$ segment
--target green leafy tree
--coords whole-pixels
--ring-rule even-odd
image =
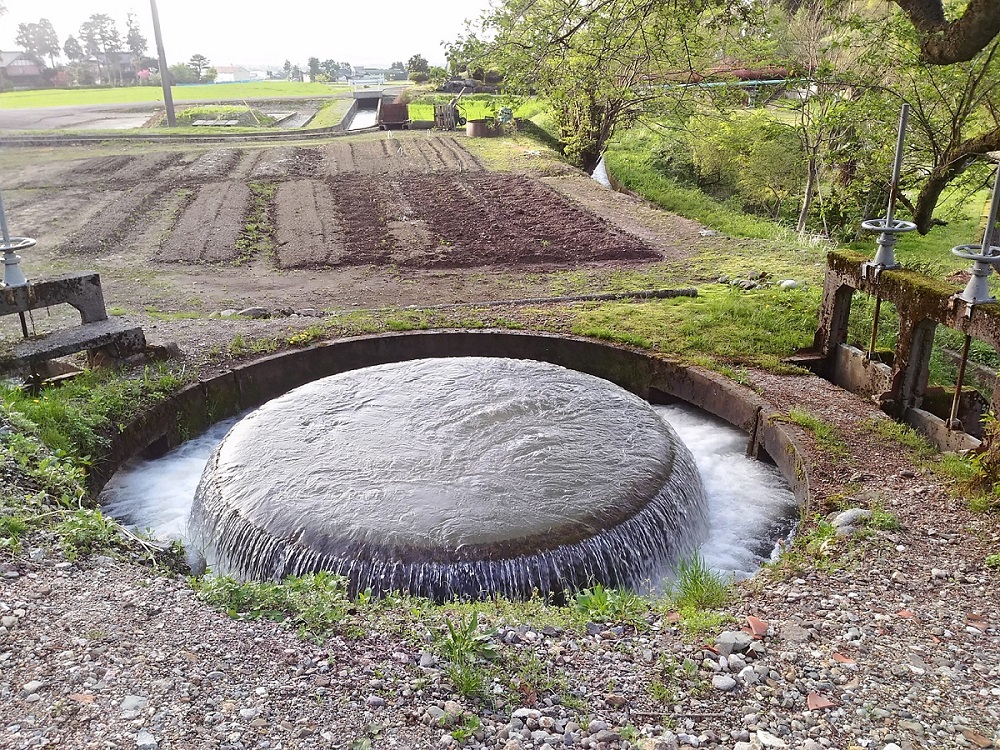
[[[137,62],[144,55],[148,48],[148,42],[145,36],[142,34],[135,14],[128,13],[126,23],[127,27],[126,42],[127,47],[134,56]]]
[[[456,76],[465,71],[469,71],[481,66],[480,61],[484,59],[487,47],[473,32],[469,31],[466,35],[461,35],[455,40],[451,42],[443,42],[448,71],[452,76]]]
[[[987,49],[1000,32],[1000,0],[970,0],[966,3],[949,3],[944,0],[892,0],[905,14],[917,36],[921,58],[925,62],[937,65],[949,65],[955,63],[972,61],[979,53]]]
[[[307,62],[309,71],[310,78],[315,81],[322,71],[320,60],[316,57],[309,57]]]
[[[120,84],[122,80],[120,61],[117,54],[123,49],[120,34],[114,21],[107,14],[93,14],[80,27],[79,36],[82,41],[82,45],[86,53],[97,58],[98,70],[109,77],[113,81],[116,77]]]
[[[201,54],[195,54],[188,60],[188,65],[194,74],[194,81],[199,82],[203,80],[206,72],[210,66],[210,59]]]
[[[417,53],[409,58],[406,67],[409,73],[422,73],[429,74],[430,68],[428,61],[422,56]]]
[[[332,59],[328,59],[320,62],[320,71],[328,77],[332,81],[336,81],[340,76],[341,64]]]
[[[85,56],[84,50],[77,39],[72,35],[67,38],[63,47],[63,51],[67,59],[71,62],[77,62],[83,59]]]
[[[647,104],[662,96],[663,84],[672,81],[687,81],[709,52],[702,29],[716,23],[709,10],[688,11],[683,5],[667,6],[643,0],[610,0],[582,4],[572,0],[509,0],[492,11],[483,21],[484,38],[494,38],[484,62],[504,74],[505,88],[515,94],[538,93],[551,104],[565,155],[589,172],[596,166],[607,142],[618,129],[633,122]]]
[[[61,52],[58,37],[50,21],[41,18],[38,23],[22,23],[18,25],[16,42],[29,55],[41,63],[43,58],[48,57],[50,62],[50,67],[55,67],[55,59]]]
[[[49,58],[50,67],[55,67],[55,58],[60,55],[61,50],[58,36],[52,24],[48,19],[43,18],[37,23],[36,36],[36,42],[38,53]]]
[[[28,24],[24,23],[19,23],[17,30],[17,35],[14,42],[30,57],[41,63],[41,56],[37,47],[37,24],[32,23]]]
[[[284,62],[283,67],[284,76],[287,80],[291,78],[292,70],[292,63],[287,58]]]
[[[188,64],[182,63],[177,63],[169,67],[169,73],[172,84],[187,84],[197,82],[196,74],[192,67]]]
[[[819,158],[835,168],[839,178],[832,182],[832,199],[849,222],[879,214],[884,208],[900,103],[911,105],[900,198],[922,234],[943,222],[934,214],[945,190],[955,189],[972,192],[981,187],[990,153],[1000,149],[1000,38],[991,42],[970,60],[947,65],[930,64],[926,58],[926,45],[920,31],[903,14],[890,9],[864,8],[843,16],[828,46],[850,51],[851,61],[828,79],[836,85],[837,100],[827,116],[831,136]]]

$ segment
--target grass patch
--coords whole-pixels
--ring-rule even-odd
[[[819,449],[832,457],[846,457],[850,454],[848,448],[836,427],[822,420],[808,411],[790,408],[787,420],[802,427],[812,433]]]
[[[276,122],[274,118],[248,106],[220,105],[211,105],[186,108],[176,113],[176,121],[179,126],[190,126],[198,120],[215,121],[236,120],[239,127],[262,128],[273,127]]]
[[[40,108],[63,106],[123,103],[162,103],[163,97],[161,86],[132,86],[130,87],[79,89],[47,89],[24,91],[13,91],[0,93],[0,109]],[[177,86],[172,87],[173,97],[177,102],[190,101],[216,101],[275,98],[297,96],[312,96],[321,98],[348,91],[348,86],[317,83],[303,83],[283,81],[261,81],[244,83]]]
[[[599,584],[582,590],[574,596],[573,604],[575,611],[586,620],[590,622],[627,624],[635,626],[645,624],[645,616],[648,611],[648,602],[633,592],[626,590],[609,589]]]
[[[192,584],[199,598],[225,611],[231,618],[244,620],[267,619],[297,628],[301,635],[321,640],[339,631],[355,602],[347,595],[346,578],[329,573],[321,572],[300,577],[287,578],[283,583],[255,582],[240,583],[231,578],[211,576],[192,579]]]
[[[731,584],[722,577],[711,570],[700,555],[695,555],[679,564],[677,571],[677,576],[669,588],[669,594],[672,605],[679,610],[702,610],[722,607],[727,603],[732,593]]]
[[[110,548],[117,539],[118,527],[113,520],[94,509],[81,509],[66,516],[55,528],[61,549],[68,560],[76,560],[82,555],[86,555]]]
[[[250,337],[246,337],[241,334],[234,335],[226,349],[228,355],[235,358],[251,355],[260,355],[273,353],[279,349],[280,343],[276,337],[264,337],[258,338]]]
[[[938,451],[925,436],[921,434],[908,425],[889,418],[877,418],[861,423],[862,427],[869,430],[874,434],[884,439],[893,441],[905,447],[914,453],[917,458],[923,461],[927,461],[938,455]]]
[[[870,509],[872,514],[865,524],[868,528],[875,530],[890,531],[895,531],[901,529],[901,524],[899,520],[895,515],[885,510],[879,505],[873,505]]]
[[[336,98],[324,103],[305,127],[308,129],[313,129],[334,127],[340,124],[351,108],[355,100],[348,98]]]
[[[571,326],[572,333],[666,351],[689,358],[704,356],[723,362],[750,364],[766,367],[776,367],[779,360],[810,344],[815,334],[818,296],[806,290],[781,290],[773,288],[745,291],[720,286],[701,289],[698,297],[651,301],[642,303],[626,302],[582,305],[572,308],[575,319]]]
[[[43,389],[36,397],[8,383],[0,383],[0,402],[7,413],[21,416],[15,424],[23,433],[37,435],[41,442],[58,457],[66,457],[79,466],[84,466],[106,448],[111,431],[122,428],[147,408],[179,389],[187,378],[161,368],[148,367],[136,375],[123,377],[108,371],[89,371],[59,387]]]

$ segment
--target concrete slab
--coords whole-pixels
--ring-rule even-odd
[[[25,340],[14,345],[6,352],[0,353],[0,371],[22,373],[49,360],[86,350],[91,351],[107,348],[114,359],[121,359],[142,352],[147,344],[141,328],[121,318],[113,318],[103,320],[57,331],[43,338]]]

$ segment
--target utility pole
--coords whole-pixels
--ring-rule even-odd
[[[157,8],[155,0],[150,0],[154,33],[158,56],[158,61],[167,119],[168,127],[175,127],[176,123],[171,88],[170,76],[162,40]]]

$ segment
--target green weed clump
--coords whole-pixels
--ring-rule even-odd
[[[700,555],[697,554],[679,564],[677,571],[677,576],[669,588],[669,593],[672,604],[679,610],[689,609],[700,610],[723,607],[728,601],[732,592],[731,583],[711,569]]]
[[[35,435],[53,454],[55,459],[66,459],[80,467],[84,467],[107,446],[111,431],[123,428],[149,406],[163,399],[180,388],[187,377],[162,368],[148,367],[136,375],[122,375],[106,371],[89,371],[57,388],[47,388],[34,395],[11,384],[0,383],[0,407],[11,419],[22,435]]]
[[[246,265],[259,256],[271,253],[274,248],[274,226],[271,216],[271,207],[277,188],[275,184],[263,182],[249,182],[250,198],[247,215],[242,229],[235,243],[237,257],[235,265]]]
[[[706,226],[732,236],[761,239],[787,239],[790,235],[788,231],[775,222],[745,213],[731,201],[718,201],[697,188],[682,185],[656,168],[646,143],[624,137],[617,140],[605,153],[605,161],[610,174],[624,187],[639,194],[671,212],[694,220]]]
[[[636,626],[644,625],[648,607],[647,601],[633,592],[623,589],[609,589],[597,584],[576,593],[574,600],[574,607],[577,613],[583,616],[587,621],[602,623],[618,623]]]
[[[107,550],[115,545],[118,535],[118,524],[112,519],[105,516],[98,510],[84,508],[69,514],[55,526],[55,532],[64,555],[68,560],[75,560],[83,556]]]
[[[236,120],[241,127],[259,127],[264,128],[273,127],[276,123],[275,118],[249,107],[208,105],[187,108],[177,113],[176,118],[177,125],[188,126],[199,120],[212,121],[219,121]]]
[[[460,695],[472,699],[485,699],[488,693],[487,687],[492,677],[492,671],[486,666],[500,657],[493,640],[497,634],[495,630],[480,630],[479,613],[473,610],[468,617],[460,618],[456,623],[450,618],[446,618],[444,631],[439,633],[435,641],[435,646],[440,656],[446,661],[445,672],[455,689]]]
[[[347,593],[346,578],[330,573],[321,572],[298,577],[287,578],[283,583],[265,582],[240,583],[231,578],[211,576],[193,579],[193,586],[201,599],[222,609],[235,619],[266,619],[297,627],[301,635],[321,640],[337,632],[349,613],[354,603]]]

